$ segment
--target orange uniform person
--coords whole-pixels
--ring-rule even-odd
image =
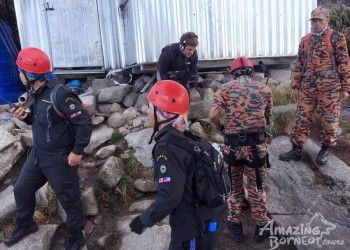
[[[311,125],[314,118],[315,111],[318,110],[321,118],[321,136],[323,140],[322,147],[317,157],[316,162],[321,165],[327,164],[330,146],[335,145],[336,139],[336,130],[339,124],[340,106],[340,101],[348,99],[350,87],[350,63],[348,55],[348,50],[344,34],[333,30],[328,27],[329,17],[329,12],[326,7],[320,6],[311,12],[311,33],[303,37],[299,45],[298,57],[296,63],[292,76],[293,99],[298,102],[296,114],[295,123],[291,137],[292,149],[286,153],[282,153],[279,157],[280,160],[287,161],[294,160],[299,161],[301,157],[302,148],[308,137]]]

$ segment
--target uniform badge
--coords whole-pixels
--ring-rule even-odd
[[[76,109],[75,108],[75,105],[74,104],[70,104],[69,108],[72,110]]]
[[[167,170],[167,167],[165,165],[161,165],[160,167],[160,171],[163,175]]]

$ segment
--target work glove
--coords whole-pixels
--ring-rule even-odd
[[[132,232],[136,233],[137,234],[141,235],[145,228],[145,227],[142,223],[140,217],[141,216],[138,216],[134,218],[131,222],[129,226],[130,226]]]

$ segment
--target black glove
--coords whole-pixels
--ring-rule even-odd
[[[141,235],[145,226],[143,225],[141,221],[140,216],[138,216],[134,218],[131,222],[129,226],[130,226],[132,232],[136,233],[137,234]]]

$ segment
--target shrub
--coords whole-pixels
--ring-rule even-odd
[[[338,31],[343,32],[346,38],[348,47],[349,49],[350,41],[350,7],[347,6],[342,3],[339,3],[335,4],[329,4],[328,6],[330,13],[330,19],[329,26]]]

